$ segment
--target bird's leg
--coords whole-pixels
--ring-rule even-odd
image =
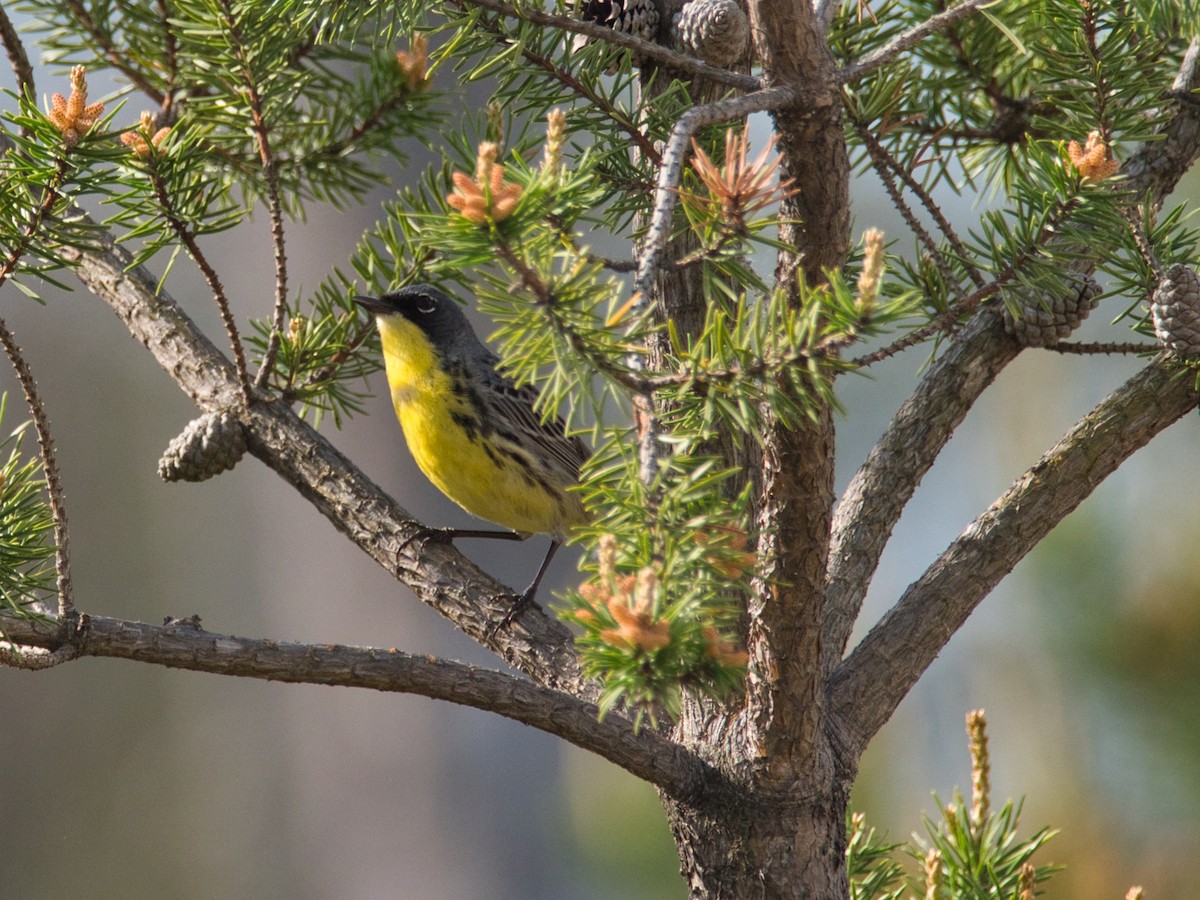
[[[510,624],[526,609],[534,603],[534,598],[541,581],[549,566],[551,561],[560,545],[559,540],[552,540],[549,548],[533,580],[523,593],[519,595],[500,621],[489,631],[489,637]]]
[[[518,541],[524,541],[531,535],[509,531],[422,527],[414,534],[403,540],[397,551],[397,557],[413,542],[417,540],[446,543],[458,538],[489,538]]]

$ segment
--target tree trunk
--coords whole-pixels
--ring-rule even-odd
[[[808,900],[845,900],[849,894],[846,861],[846,818],[849,794],[848,782],[822,778],[822,783],[806,782],[787,793],[761,791],[749,788],[735,797],[715,801],[698,807],[665,801],[669,823],[680,854],[681,870],[692,898],[743,900],[747,898],[792,898]]]
[[[822,687],[821,628],[833,501],[833,418],[829,405],[821,405],[814,420],[794,429],[773,425],[757,440],[725,431],[704,448],[745,473],[734,489],[751,484],[762,576],[745,602],[749,632],[744,635],[751,658],[743,709],[735,713],[710,700],[687,698],[673,736],[729,779],[695,804],[663,800],[692,898],[801,898],[845,900],[849,893],[845,859],[847,802],[856,760],[833,752]],[[764,84],[826,84],[825,106],[779,109],[774,114],[784,174],[798,190],[783,203],[780,239],[790,247],[779,255],[775,283],[799,306],[801,278],[810,287],[824,282],[827,271],[843,267],[849,244],[849,168],[832,58],[813,21],[807,0],[750,0],[749,8]],[[681,270],[667,265],[654,273],[654,310],[683,336],[701,330],[707,309],[699,266]],[[663,260],[681,259],[697,247],[695,236],[686,231],[669,241]],[[728,89],[693,80],[690,89],[696,104],[724,97]],[[671,350],[664,338],[648,347],[650,366],[661,366]],[[642,428],[642,460],[654,459],[653,430]],[[664,0],[662,21],[669,22],[683,0]],[[659,411],[642,409],[645,422]]]

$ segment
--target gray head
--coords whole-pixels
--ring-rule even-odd
[[[354,298],[356,303],[375,316],[399,315],[420,328],[434,346],[444,350],[455,346],[461,350],[481,345],[462,309],[450,296],[430,285],[415,284],[378,298],[359,296]]]

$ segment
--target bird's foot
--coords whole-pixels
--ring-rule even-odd
[[[486,639],[493,640],[499,632],[507,628],[528,609],[532,606],[537,606],[534,600],[534,591],[528,590],[525,593],[515,596],[513,602],[503,616],[489,627],[486,633]]]
[[[434,542],[439,543],[449,543],[460,534],[456,529],[446,528],[436,528],[421,526],[412,534],[405,538],[396,550],[397,558],[413,543],[417,541],[424,543]]]

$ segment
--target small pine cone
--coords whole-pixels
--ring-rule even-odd
[[[1194,270],[1183,264],[1174,264],[1167,270],[1152,297],[1151,310],[1156,336],[1162,345],[1184,358],[1200,357],[1200,279]]]
[[[672,17],[671,40],[673,47],[696,56],[714,66],[725,67],[734,65],[745,53],[750,37],[749,20],[737,0],[690,0]]]
[[[246,452],[246,440],[241,424],[231,412],[208,412],[190,422],[181,433],[171,441],[159,462],[158,472],[162,480],[200,482],[233,468]]]
[[[1014,317],[1007,306],[1004,311],[1005,330],[1025,346],[1032,347],[1051,346],[1069,335],[1078,328],[1098,303],[1101,289],[1098,283],[1090,277],[1073,276],[1067,285],[1075,290],[1064,295],[1044,293],[1033,300],[1026,300],[1021,304],[1018,316]]]
[[[583,21],[609,27],[616,31],[651,41],[656,40],[660,16],[654,0],[583,0],[579,8],[578,17]]]

